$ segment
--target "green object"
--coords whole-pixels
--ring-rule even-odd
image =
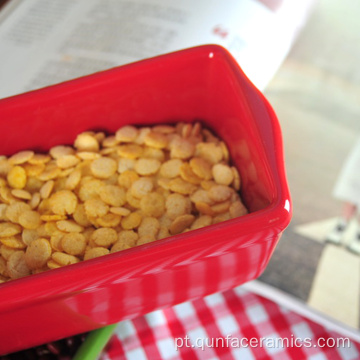
[[[90,332],[83,343],[80,347],[75,356],[72,360],[96,360],[104,349],[113,334],[114,331],[117,324],[113,324]]]

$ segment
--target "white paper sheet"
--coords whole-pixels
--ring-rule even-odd
[[[0,98],[9,96],[142,59],[177,50],[198,45],[213,43],[224,46],[231,52],[245,72],[258,88],[263,89],[274,74],[288,52],[298,30],[301,26],[313,0],[303,0],[299,2],[279,0],[277,10],[266,6],[266,1],[250,0],[181,0],[25,0],[12,0],[0,11]]]

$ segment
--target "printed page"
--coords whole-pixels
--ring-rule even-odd
[[[304,0],[300,6],[290,8],[287,4],[291,2],[279,0],[269,5],[269,1],[245,0],[198,0],[194,8],[194,1],[156,0],[65,0],[60,1],[38,0],[11,0],[0,12],[0,98],[9,96],[128,63],[193,46],[212,43],[222,45],[230,51],[248,76],[258,88],[263,89],[274,74],[286,55],[297,31],[303,22],[312,1]]]

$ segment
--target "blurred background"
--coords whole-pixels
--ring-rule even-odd
[[[335,223],[341,211],[342,203],[331,195],[342,165],[360,134],[360,21],[360,3],[355,0],[318,0],[286,59],[265,90],[265,94],[273,106],[279,118],[283,132],[288,179],[293,200],[293,219],[280,242],[270,263],[261,280],[287,292],[303,300],[316,309],[344,323],[359,328],[360,290],[360,257],[346,250],[345,246],[353,233],[348,234],[343,245],[337,246],[324,243],[325,236]]]

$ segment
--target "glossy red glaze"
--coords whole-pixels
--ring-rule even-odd
[[[281,131],[275,114],[262,94],[251,84],[232,57],[221,47],[208,45],[165,55],[120,67],[43,89],[1,100],[0,105],[0,154],[9,155],[23,149],[46,150],[57,144],[71,144],[79,132],[91,129],[105,130],[111,133],[126,123],[140,125],[200,120],[225,140],[229,147],[232,159],[240,172],[242,180],[242,196],[251,213],[245,216],[128,250],[63,268],[5,283],[0,285],[0,355],[79,333],[198,297],[230,288],[258,277],[266,266],[278,240],[291,218],[291,203],[285,175]]]

